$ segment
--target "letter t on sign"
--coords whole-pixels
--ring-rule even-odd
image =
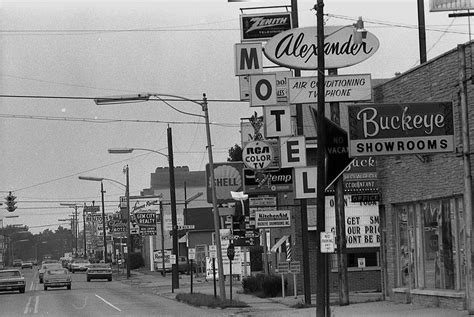
[[[295,134],[291,128],[291,111],[290,106],[282,105],[276,106],[263,106],[264,113],[265,131],[265,135],[267,138],[276,137],[290,136]]]
[[[281,163],[281,167],[303,167],[307,165],[306,154],[306,149],[305,136],[301,136],[287,137],[280,137],[280,143],[281,155],[280,159]]]

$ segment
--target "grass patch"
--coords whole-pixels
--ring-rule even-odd
[[[228,299],[223,300],[219,297],[214,297],[214,295],[205,294],[199,293],[192,293],[194,294],[186,293],[180,293],[176,295],[176,299],[181,302],[183,302],[193,306],[199,307],[203,306],[211,308],[229,308],[233,307],[237,308],[250,307],[246,303],[236,300],[231,301]]]
[[[314,304],[307,304],[303,302],[298,302],[298,303],[291,305],[290,308],[301,309],[305,308],[309,308],[316,307],[316,305]]]

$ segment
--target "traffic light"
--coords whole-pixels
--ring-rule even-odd
[[[9,192],[9,194],[6,198],[6,203],[7,207],[6,208],[9,212],[13,212],[17,207],[15,206],[16,204],[16,200],[15,202],[16,196],[12,195],[12,192]]]
[[[232,232],[234,236],[245,237],[246,228],[245,221],[245,216],[239,215],[241,216],[232,216]]]

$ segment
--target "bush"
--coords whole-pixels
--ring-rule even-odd
[[[255,276],[251,276],[245,277],[242,281],[242,285],[244,293],[248,294],[249,293],[255,293],[261,291],[262,289],[263,280],[265,275],[263,274],[258,274]]]
[[[187,304],[198,307],[205,306],[211,308],[215,308],[220,307],[218,308],[238,307],[240,308],[249,306],[247,304],[238,300],[234,300],[230,301],[229,299],[223,300],[219,297],[215,297],[211,295],[199,293],[195,293],[191,294],[187,293],[180,293],[176,295],[176,300],[187,303]]]
[[[267,275],[269,276],[265,276],[265,277],[262,284],[262,289],[265,297],[276,297],[281,291],[281,277],[278,275]],[[285,290],[287,287],[287,282],[285,278]]]
[[[263,253],[263,247],[258,245],[259,246],[250,246],[250,263],[251,271],[262,271],[263,269],[263,257],[262,259]]]
[[[141,253],[139,252],[133,252],[135,253],[130,253],[130,269],[137,269],[144,266],[144,260]]]

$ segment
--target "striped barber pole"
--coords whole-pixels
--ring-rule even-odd
[[[288,261],[291,261],[292,259],[292,251],[291,240],[291,236],[287,236],[289,237],[285,240],[286,256],[286,260]]]

